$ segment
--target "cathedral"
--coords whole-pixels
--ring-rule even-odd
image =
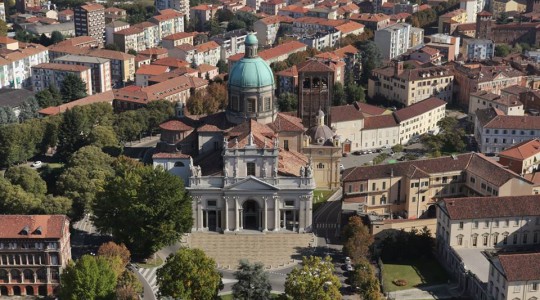
[[[324,188],[339,186],[339,160],[320,160],[331,149],[340,149],[339,138],[324,124],[325,117],[322,111],[317,115],[317,124],[308,130],[295,114],[277,112],[274,75],[268,64],[257,55],[258,42],[255,34],[248,34],[245,41],[246,54],[231,70],[227,84],[229,99],[227,108],[223,111],[207,116],[191,116],[184,114],[184,105],[178,104],[177,117],[160,125],[161,139],[152,156],[154,166],[161,166],[170,172],[182,178],[193,200],[192,208],[194,221],[192,231],[234,232],[248,230],[267,232],[292,231],[301,233],[311,231],[313,191],[315,187]]]

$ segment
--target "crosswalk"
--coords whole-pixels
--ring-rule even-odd
[[[318,223],[314,224],[314,226],[316,229],[335,229],[340,227],[339,224],[331,223]]]
[[[160,269],[157,267],[153,268],[138,268],[137,270],[145,279],[149,284],[152,290],[157,299],[158,288],[157,283],[156,273],[157,269]]]

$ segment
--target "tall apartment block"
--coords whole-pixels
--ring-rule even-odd
[[[190,16],[190,9],[189,0],[155,0],[154,3],[155,3],[155,7],[159,10],[172,9],[176,10],[183,14],[184,14],[184,19],[185,17],[184,23],[188,23]]]
[[[76,36],[89,36],[93,37],[100,42],[100,45],[103,45],[105,38],[105,9],[102,5],[94,3],[85,3],[87,4],[74,8],[74,14],[75,30]]]

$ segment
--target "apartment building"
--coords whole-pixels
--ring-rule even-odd
[[[55,59],[54,62],[62,64],[87,66],[91,68],[92,78],[92,93],[102,93],[108,91],[112,89],[111,82],[111,66],[110,61],[111,60],[97,57],[91,57],[79,55],[73,55],[69,54]]]
[[[536,262],[537,252],[519,253],[535,247],[540,243],[540,212],[539,207],[540,195],[517,195],[516,196],[456,198],[445,199],[440,202],[437,214],[437,251],[445,267],[458,283],[461,290],[475,299],[521,299],[526,300],[533,299],[538,293],[538,288],[533,285],[539,277],[529,277],[529,270],[538,271]],[[523,254],[527,257],[529,266],[522,265]],[[524,277],[513,277],[516,275]]]
[[[221,6],[213,4],[200,4],[202,5],[195,6],[190,8],[190,20],[196,24],[196,30],[200,31],[204,31],[204,24],[214,18],[218,10],[222,8]]]
[[[436,214],[436,204],[439,200],[453,197],[466,196],[490,196],[531,195],[533,187],[532,183],[481,154],[475,153],[467,153],[458,155],[429,159],[401,162],[390,164],[349,168],[344,171],[342,176],[343,188],[343,203],[358,203],[359,211],[362,215],[372,214],[385,218],[393,218],[400,217],[408,219],[421,218],[433,218]],[[441,234],[443,230],[437,230],[437,235]]]
[[[407,144],[410,139],[427,133],[432,134],[437,134],[439,130],[437,123],[445,117],[445,109],[447,102],[438,98],[432,97],[401,109],[393,113],[400,126],[399,139],[399,144]],[[387,144],[388,146],[392,146],[392,144]]]
[[[382,29],[390,25],[391,21],[390,16],[380,13],[376,14],[366,13],[362,13],[358,14],[352,14],[349,19],[364,25],[368,29],[372,30],[374,32]]]
[[[74,17],[74,11],[70,9],[64,9],[66,10],[59,11],[58,14],[58,20],[63,23],[64,22],[69,22],[73,21]]]
[[[323,49],[336,46],[339,41],[341,37],[341,33],[335,29],[329,29],[331,30],[322,31],[308,34],[304,33],[300,34],[294,34],[289,37],[294,38],[311,48],[317,49],[319,52]]]
[[[104,49],[92,49],[84,55],[87,56],[105,59],[107,59],[110,61],[111,83],[114,88],[124,87],[126,84],[135,80],[135,56],[133,55],[117,51],[110,50]]]
[[[136,85],[141,87],[145,87],[149,85],[148,80],[151,77],[159,75],[166,73],[170,71],[170,69],[168,66],[156,65],[151,64],[153,65],[144,65],[138,68],[136,72],[136,78],[135,83]]]
[[[114,33],[128,28],[131,26],[127,23],[122,21],[117,20],[106,24],[105,29],[105,38],[106,44],[114,44]]]
[[[465,58],[469,61],[478,61],[489,60],[493,58],[495,50],[495,46],[492,40],[480,39],[463,39],[463,50],[461,51],[464,55]]]
[[[475,114],[477,110],[486,109],[492,107],[501,110],[505,115],[522,116],[524,115],[524,110],[523,103],[514,95],[507,95],[503,94],[499,95],[490,92],[482,91],[478,91],[470,95],[469,106],[468,113],[469,111],[469,120],[474,123]]]
[[[415,27],[411,27],[410,30],[410,38],[409,47],[412,48],[419,46],[424,44],[424,29]]]
[[[9,43],[14,46],[12,47],[0,49],[0,88],[31,88],[32,84],[31,75],[31,67],[43,63],[49,62],[48,49],[42,45],[29,43]]]
[[[456,29],[458,24],[463,24],[467,23],[467,11],[463,9],[458,9],[449,12],[439,16],[438,25],[438,33],[440,33],[452,35]]]
[[[486,153],[497,153],[505,150],[515,144],[540,136],[540,116],[524,116],[506,115],[500,110],[492,107],[490,108],[476,111],[475,126],[475,137],[478,144],[479,151]]]
[[[435,65],[440,65],[442,61],[442,56],[439,50],[428,46],[425,46],[413,52],[409,55],[410,60],[414,60],[419,62],[423,64],[430,63],[434,64]]]
[[[375,32],[375,36],[374,40],[377,47],[381,50],[381,54],[383,58],[389,60],[394,58],[400,55],[405,53],[410,47],[410,33],[411,25],[406,23],[398,23],[386,27]]]
[[[403,62],[397,62],[392,66],[388,66],[373,70],[373,75],[368,82],[368,96],[373,97],[378,94],[388,99],[395,100],[408,106],[431,97],[436,97],[444,100],[448,102],[452,100],[454,77],[453,73],[445,67],[433,67],[414,69],[403,69]]]
[[[537,137],[517,144],[506,149],[498,154],[499,159],[499,163],[507,167],[518,174],[522,175],[535,173],[539,169],[540,149],[540,141]]]
[[[526,8],[526,3],[520,1],[510,0],[492,0],[491,3],[491,11],[493,15],[494,18],[498,18],[501,14],[505,13],[510,14],[514,14],[521,13],[525,12]]]
[[[516,85],[524,85],[523,81],[525,74],[508,66],[488,66],[477,63],[461,64],[452,63],[454,78],[459,89],[457,91],[457,103],[464,108],[468,108],[469,104],[470,94],[479,91],[485,91],[500,94],[502,89]]]
[[[95,3],[87,3],[84,5],[78,6],[74,8],[74,14],[75,30],[76,36],[90,36],[96,39],[102,47],[105,40],[105,9],[102,5]]]
[[[198,90],[205,89],[208,84],[207,80],[196,77],[183,75],[158,83],[144,87],[136,86],[130,86],[120,89],[114,91],[114,96],[113,107],[118,111],[122,111],[136,109],[146,106],[150,102],[158,100],[163,100],[182,103],[185,106],[187,99]]]
[[[286,26],[293,23],[293,19],[289,17],[281,16],[271,16],[259,20],[255,22],[253,26],[257,36],[258,41],[261,46],[270,46],[275,44],[278,31],[282,26]]]
[[[169,9],[173,9],[179,12],[184,15],[186,19],[185,21],[189,23],[190,17],[189,0],[155,0],[155,3],[154,1],[155,6],[159,11]]]
[[[175,47],[180,45],[185,44],[193,45],[193,39],[196,33],[180,32],[166,36],[162,38],[162,47],[167,49],[171,49]]]
[[[0,271],[0,295],[11,296],[54,296],[58,291],[61,273],[71,259],[69,220],[65,215],[0,215],[0,222]]]
[[[245,53],[245,46],[244,42],[248,32],[244,29],[239,29],[231,31],[218,35],[211,37],[211,40],[217,43],[220,47],[220,59],[226,61],[230,56],[235,55],[239,53]]]
[[[118,46],[122,52],[127,52],[131,49],[137,51],[137,52],[156,47],[160,43],[159,36],[159,28],[156,24],[149,22],[143,22],[134,25],[129,28],[118,31],[113,33],[114,44]]]
[[[169,56],[181,59],[187,62],[196,66],[203,64],[208,64],[214,66],[216,66],[221,57],[221,46],[214,41],[210,41],[205,43],[194,46],[188,44],[184,44],[168,50]]]
[[[92,76],[90,67],[81,65],[69,65],[57,63],[44,63],[32,67],[32,79],[33,91],[38,92],[44,90],[52,86],[59,90],[62,88],[64,78],[69,74],[74,75],[81,79],[85,83],[87,95],[92,95]]]
[[[156,15],[149,19],[149,22],[156,24],[158,27],[158,35],[160,42],[163,37],[180,32],[184,32],[184,15],[181,13],[173,9],[160,10],[158,15]]]
[[[287,5],[289,6],[282,7],[278,12],[278,16],[289,17],[294,19],[306,17],[309,10],[310,9],[300,5]]]
[[[277,15],[279,10],[287,5],[286,1],[280,0],[270,0],[266,1],[260,2],[260,11],[265,14],[268,15],[273,16]]]
[[[459,57],[460,51],[460,37],[456,37],[444,34],[435,34],[425,37],[430,41],[425,45],[434,48],[440,51],[442,55],[446,58],[446,61],[453,61]]]

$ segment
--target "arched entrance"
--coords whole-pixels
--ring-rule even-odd
[[[242,207],[243,211],[242,210],[243,216],[243,229],[254,230],[260,230],[260,210],[259,206],[257,202],[253,200],[248,200],[243,203]]]
[[[0,295],[8,295],[8,291],[7,287],[3,286],[0,286]]]
[[[34,288],[31,286],[26,286],[26,295],[34,295]]]
[[[18,296],[22,295],[21,294],[21,288],[18,286],[13,286],[13,295]]]
[[[47,287],[45,286],[39,286],[38,289],[38,294],[41,296],[47,296]]]
[[[430,205],[428,208],[427,213],[427,217],[430,218],[435,218],[436,216],[436,205]]]

